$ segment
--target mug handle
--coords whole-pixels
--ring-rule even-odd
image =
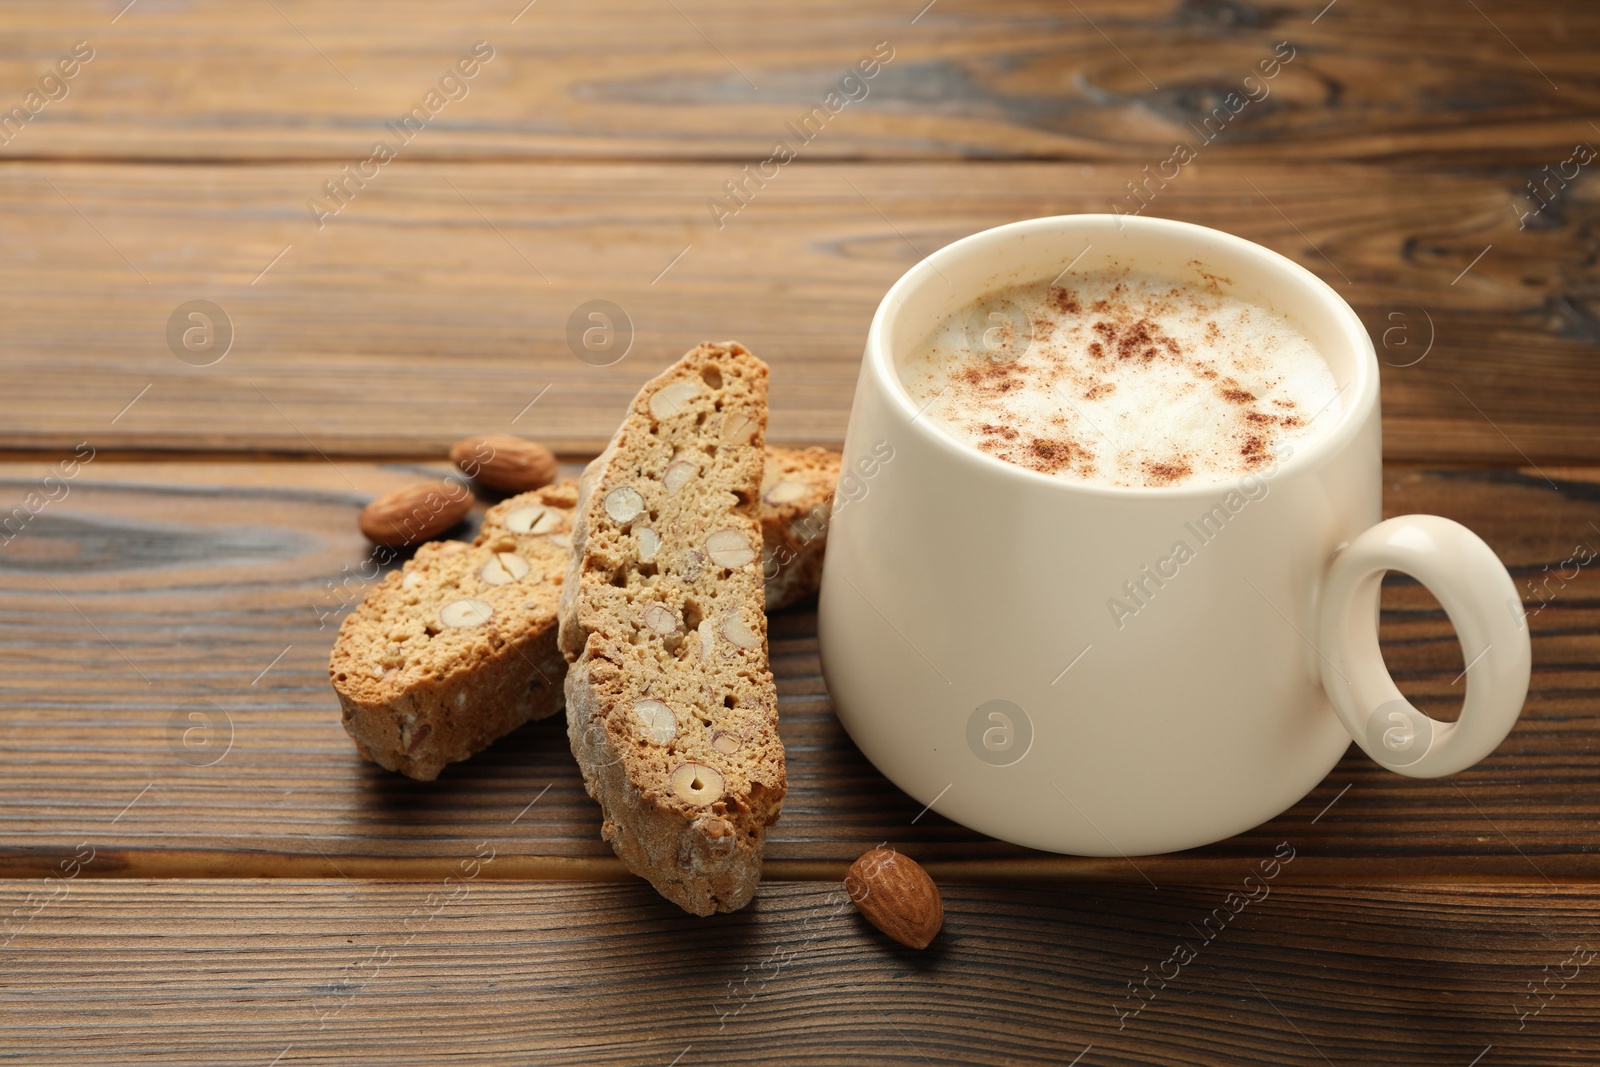
[[[1410,777],[1439,777],[1470,767],[1494,750],[1518,719],[1531,677],[1531,648],[1520,598],[1504,565],[1482,540],[1461,524],[1438,516],[1410,515],[1388,519],[1365,531],[1332,558],[1325,576],[1319,623],[1322,681],[1339,719],[1365,752],[1383,766]],[[1413,576],[1439,600],[1456,631],[1466,660],[1466,694],[1458,721],[1449,724],[1429,718],[1406,701],[1390,677],[1378,646],[1377,625],[1381,579],[1391,568]]]

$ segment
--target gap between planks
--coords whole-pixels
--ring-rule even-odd
[[[193,850],[100,850],[95,864],[85,867],[77,877],[96,880],[312,880],[437,881],[458,874],[467,855],[414,858],[345,856],[334,857]],[[1517,857],[1495,857],[1449,870],[1429,870],[1415,858],[1322,857],[1306,854],[1314,863],[1302,867],[1290,881],[1296,885],[1335,887],[1533,885],[1581,888],[1600,885],[1600,871],[1578,874],[1585,866],[1550,872],[1573,857],[1541,856],[1538,868]],[[1131,884],[1141,881],[1135,868],[1122,858],[1047,856],[1026,859],[931,861],[923,865],[939,884],[1021,884],[1052,885]],[[627,882],[636,880],[615,857],[559,857],[501,854],[484,866],[484,877],[492,881]],[[1159,884],[1174,887],[1236,887],[1244,863],[1236,856],[1204,857],[1136,857],[1140,868]],[[831,860],[774,860],[763,864],[764,882],[843,882],[849,863]],[[53,849],[33,855],[0,856],[0,881],[35,879],[54,871],[59,859]]]

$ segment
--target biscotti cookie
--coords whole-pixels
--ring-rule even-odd
[[[819,584],[832,501],[841,466],[841,454],[817,447],[802,449],[767,448],[758,516],[762,526],[766,611],[776,611],[815,592]]]
[[[570,557],[572,510],[577,501],[576,484],[570,480],[504,501],[493,509],[496,529],[473,545],[454,541],[424,543],[399,572],[389,574],[342,623],[328,667],[342,707],[344,725],[364,758],[419,780],[434,780],[446,764],[464,759],[528,721],[549,716],[561,708],[566,664],[558,646],[557,608]]]
[[[777,732],[776,690],[768,667],[758,507],[766,417],[767,367],[738,344],[707,342],[642,388],[609,446],[584,472],[573,532],[573,563],[561,597],[561,645],[571,664],[566,682],[569,737],[590,794],[603,808],[602,834],[627,866],[684,909],[700,916],[743,907],[758,886],[766,827],[776,821],[786,788],[783,748]]]

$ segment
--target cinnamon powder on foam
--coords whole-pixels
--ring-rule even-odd
[[[1185,285],[1128,270],[1109,270],[994,291],[950,316],[901,366],[902,380],[931,421],[962,442],[1018,466],[1069,479],[1119,486],[1164,486],[1226,480],[1267,466],[1279,442],[1303,440],[1338,421],[1337,388],[1327,364],[1308,339],[1286,318],[1226,293],[1226,280],[1202,272],[1203,283]],[[967,324],[974,309],[995,328],[969,339]]]

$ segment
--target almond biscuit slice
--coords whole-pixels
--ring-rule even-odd
[[[840,472],[841,454],[821,448],[793,449],[767,448],[758,516],[762,526],[766,608],[770,613],[800,600],[818,590],[833,498]]]
[[[561,646],[570,664],[566,685],[569,737],[590,794],[603,808],[602,834],[627,866],[688,912],[701,915],[741,908],[758,885],[766,828],[777,820],[786,785],[774,683],[768,667],[761,529],[757,518],[764,460],[768,368],[736,342],[702,344],[642,388],[609,446],[584,472],[574,525],[572,568],[561,595]]]
[[[343,622],[330,657],[330,677],[341,704],[344,725],[364,758],[418,780],[433,780],[449,762],[463,760],[528,721],[549,716],[562,708],[565,661],[559,649],[557,609],[568,566],[576,483],[569,480],[502,502],[494,531],[480,536],[474,545],[453,541],[424,543],[400,571],[389,574]]]

